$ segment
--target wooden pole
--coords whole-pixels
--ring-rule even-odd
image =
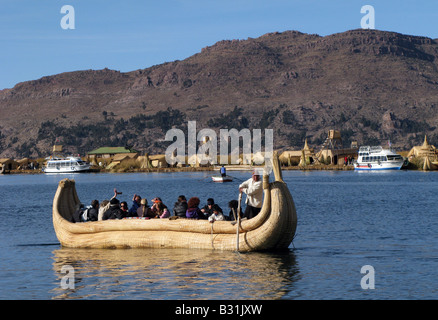
[[[240,192],[239,195],[238,201],[237,216],[237,220],[236,227],[237,225],[236,232],[236,251],[239,252],[239,237],[240,219],[241,202],[242,196],[242,192]]]

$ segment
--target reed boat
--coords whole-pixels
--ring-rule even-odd
[[[283,180],[277,152],[273,155],[272,164],[275,180],[270,182],[266,169],[263,176],[264,197],[261,212],[255,217],[248,220],[244,219],[234,223],[227,221],[218,221],[211,223],[206,220],[197,220],[180,218],[176,219],[127,219],[77,223],[70,222],[70,218],[81,203],[78,197],[74,180],[64,179],[60,181],[53,202],[53,223],[56,235],[63,247],[84,248],[189,248],[238,251],[242,252],[275,250],[288,248],[294,238],[297,224],[297,216],[293,198],[286,184]]]
[[[227,176],[224,177],[220,176],[212,176],[212,181],[215,182],[231,182],[233,181],[233,177],[227,175]]]

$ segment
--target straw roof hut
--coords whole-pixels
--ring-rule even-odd
[[[312,162],[318,160],[315,154],[314,149],[309,147],[308,144],[307,139],[305,139],[305,144],[303,148],[304,149],[293,151],[284,151],[279,157],[281,163],[290,166],[294,163],[298,164],[298,162],[300,166],[303,166]]]
[[[435,146],[429,144],[427,139],[427,135],[425,135],[424,143],[420,146],[414,146],[407,155],[408,159],[411,159],[415,157],[419,157],[423,158],[428,157],[430,161],[431,160],[433,161],[437,160],[438,156],[438,152]]]
[[[410,161],[415,158],[423,160],[423,170],[434,170],[438,169],[438,151],[435,146],[429,144],[427,139],[427,135],[426,135],[422,146],[414,146],[410,151],[407,156]]]
[[[168,163],[167,162],[164,154],[160,154],[162,155],[155,155],[149,156],[149,160],[152,166],[153,167],[157,168],[168,167]]]
[[[0,161],[0,170],[15,170],[17,169],[19,165],[18,162],[12,159],[8,158],[1,158]]]

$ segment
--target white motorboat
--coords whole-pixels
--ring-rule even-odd
[[[389,149],[384,149],[380,146],[364,146],[360,148],[358,154],[358,158],[354,165],[355,170],[400,170],[404,163],[404,158],[400,155]]]
[[[46,173],[67,173],[84,172],[89,170],[91,166],[90,163],[87,162],[78,157],[68,157],[64,158],[56,157],[50,157],[46,165],[42,170]]]

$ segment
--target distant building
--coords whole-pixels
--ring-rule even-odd
[[[109,159],[113,159],[117,154],[118,158],[125,158],[122,156],[126,156],[130,158],[133,158],[139,155],[139,151],[136,150],[131,148],[121,147],[102,147],[89,152],[88,153],[87,155],[90,161],[95,160],[96,158]]]
[[[323,163],[328,163],[336,165],[344,164],[344,158],[346,157],[357,158],[357,154],[358,150],[357,147],[357,142],[353,141],[351,144],[351,148],[343,148],[342,145],[341,132],[337,130],[329,130],[327,137],[322,146],[320,150],[316,155],[319,161]]]
[[[304,149],[293,151],[284,151],[279,157],[280,162],[285,165],[291,166],[292,165],[305,165],[314,163],[317,159],[313,148],[310,148],[308,145],[307,139],[305,139],[305,144],[303,148]]]
[[[18,162],[12,159],[8,158],[4,158],[0,159],[0,170],[3,171],[15,170],[17,169],[19,165]]]
[[[424,141],[422,145],[420,146],[414,146],[407,155],[408,159],[411,159],[416,157],[423,158],[428,157],[430,161],[434,161],[438,160],[438,151],[435,146],[429,144],[427,139],[427,135],[425,135]]]

